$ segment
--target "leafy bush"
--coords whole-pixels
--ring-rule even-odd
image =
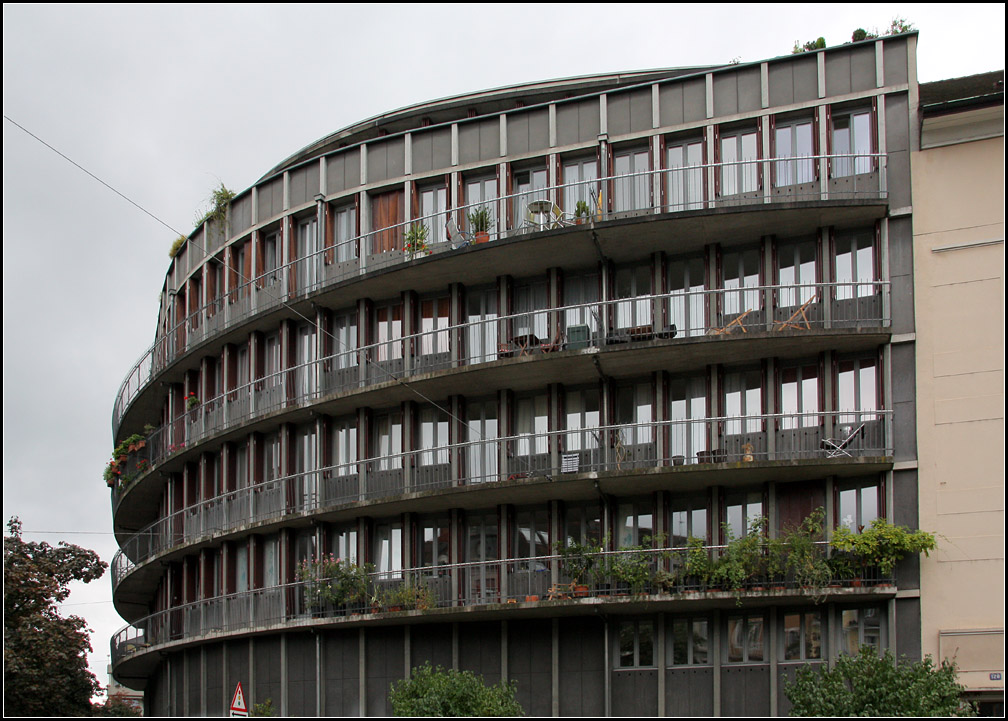
[[[883,518],[876,518],[868,528],[859,533],[854,533],[847,527],[838,528],[832,538],[831,545],[836,550],[853,554],[865,566],[876,566],[886,575],[891,575],[897,563],[905,556],[923,553],[927,556],[936,546],[934,535],[923,530],[909,531],[905,526],[894,526]]]
[[[807,665],[799,670],[794,681],[785,681],[784,691],[792,706],[790,716],[974,716],[975,708],[960,700],[964,689],[958,682],[954,663],[944,659],[939,667],[935,665],[930,655],[920,662],[911,663],[904,656],[897,665],[888,649],[881,658],[873,647],[862,646],[857,656],[841,655],[831,667],[825,664],[817,668]]]
[[[390,689],[389,698],[395,716],[520,716],[525,713],[516,699],[516,681],[487,686],[482,679],[467,671],[445,670],[441,667],[433,668],[428,661],[424,666],[413,668],[409,679],[403,679],[392,684]]]

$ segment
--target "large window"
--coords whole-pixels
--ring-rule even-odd
[[[816,294],[817,272],[817,257],[816,244],[814,240],[782,243],[777,246],[777,281],[779,286],[777,298],[778,306],[788,308],[804,304]]]
[[[722,261],[723,314],[725,322],[731,317],[761,309],[763,304],[763,294],[759,289],[761,281],[761,255],[758,247],[744,250],[723,252]]]
[[[618,464],[626,461],[631,463],[640,460],[654,461],[654,454],[644,447],[654,442],[654,410],[652,401],[654,393],[650,382],[646,382],[618,387],[616,391],[615,421],[620,427],[617,433],[616,450],[616,460]]]
[[[373,425],[372,457],[377,459],[377,469],[384,471],[402,468],[402,416],[400,412],[395,412],[374,417]]]
[[[734,492],[726,495],[724,502],[724,521],[727,530],[733,538],[740,538],[748,534],[754,527],[757,521],[764,517],[763,500],[763,494],[759,491],[750,491],[748,492]],[[722,542],[727,542],[728,538],[723,538]]]
[[[882,515],[879,483],[874,480],[865,479],[837,483],[837,526],[847,528],[856,533],[860,533],[863,529],[869,527],[874,520]]]
[[[838,374],[836,387],[838,423],[846,425],[875,420],[879,394],[877,379],[877,365],[874,357],[842,359],[837,363]]]
[[[795,661],[818,660],[823,659],[822,638],[822,615],[820,611],[811,611],[802,613],[787,613],[783,615],[783,629],[784,641],[783,645],[784,661]]]
[[[844,654],[857,655],[861,645],[871,646],[878,651],[884,646],[883,631],[883,614],[881,609],[877,607],[846,608],[839,611],[840,622],[839,635],[839,651]]]
[[[832,112],[832,146],[831,151],[834,156],[831,163],[831,177],[841,177],[871,172],[874,166],[873,159],[869,156],[872,152],[872,140],[873,136],[871,119],[873,114],[868,110]]]
[[[566,274],[563,279],[563,305],[567,308],[564,313],[564,320],[568,343],[572,343],[580,348],[587,347],[598,332],[600,319],[599,308],[600,279],[597,271],[582,271]]]
[[[400,573],[403,567],[402,550],[402,524],[398,522],[376,524],[374,528],[372,551],[372,560],[378,573],[388,576]]]
[[[597,160],[593,157],[576,159],[565,159],[562,166],[563,186],[563,210],[566,215],[573,216],[578,202],[582,201],[587,204],[592,214],[599,210],[598,203],[598,190],[596,181],[598,177]]]
[[[647,668],[655,666],[655,623],[651,620],[640,620],[636,621],[620,621],[617,628],[619,645],[617,659],[618,668]]]
[[[836,295],[838,300],[872,296],[876,291],[874,282],[877,277],[874,244],[874,234],[872,230],[862,230],[862,231],[838,234],[834,241],[835,253],[834,259],[835,279],[837,284]]]
[[[467,292],[466,345],[464,356],[471,364],[498,359],[498,306],[497,291],[494,287],[484,289],[472,289]]]
[[[490,224],[488,230],[491,236],[496,236],[498,229],[498,222],[499,218],[498,205],[497,179],[494,175],[488,177],[467,179],[464,186],[465,190],[466,217],[465,221],[467,230],[471,233],[475,232],[473,228],[469,227],[468,214],[484,209],[490,214]]]
[[[548,458],[542,459],[549,451],[548,420],[548,399],[545,393],[533,396],[517,398],[515,402],[515,420],[516,454],[520,460],[516,462],[516,469],[518,473],[534,470],[541,470],[538,468],[524,468],[522,463],[534,463],[544,459],[548,464]],[[529,456],[539,456],[534,460]]]
[[[783,367],[780,372],[780,412],[782,416],[780,423],[781,429],[792,429],[800,427],[810,427],[819,425],[821,421],[819,414],[820,403],[819,369],[817,363]]]
[[[724,374],[724,397],[725,433],[729,436],[757,433],[763,430],[762,373],[759,369],[754,369],[734,371]]]
[[[619,503],[616,510],[616,547],[619,549],[650,544],[654,533],[654,522],[653,505],[647,501]]]
[[[498,470],[498,444],[497,401],[493,399],[480,402],[473,401],[466,404],[466,423],[465,427],[467,438],[466,454],[469,478],[471,482],[481,482],[497,480]]]
[[[597,387],[579,390],[570,390],[565,395],[565,428],[563,452],[578,454],[581,471],[597,467],[599,460],[600,441],[598,428],[600,424],[600,394]]]
[[[706,665],[710,663],[709,652],[709,630],[710,624],[707,618],[675,618],[665,625],[669,636],[666,645],[666,661],[668,665]]]
[[[298,261],[297,268],[297,287],[300,292],[315,287],[318,281],[318,227],[316,215],[301,221],[297,225],[297,244],[296,248]]]
[[[330,329],[333,358],[332,367],[341,370],[358,366],[358,335],[357,314],[353,311],[333,315]]]
[[[618,150],[613,156],[613,171],[615,178],[612,185],[613,189],[612,208],[615,213],[651,208],[651,190],[650,155],[647,149]]]
[[[469,590],[469,598],[476,602],[492,602],[498,600],[499,590],[499,566],[488,563],[499,558],[498,548],[499,544],[498,521],[496,512],[480,514],[470,514],[466,520],[467,531],[465,549],[465,561],[474,565],[466,566],[464,570]]]
[[[674,464],[695,461],[699,452],[708,450],[708,439],[706,379],[701,376],[672,378],[669,384],[669,420],[671,421],[669,433],[669,451]]]
[[[678,548],[686,547],[689,537],[702,539],[705,543],[709,542],[707,501],[705,497],[687,497],[685,498],[673,498],[669,503],[669,528],[670,532],[669,543],[671,547]]]
[[[666,203],[668,211],[690,210],[702,207],[704,195],[703,144],[701,140],[677,142],[669,145],[666,150],[666,166],[669,170],[666,174]]]
[[[765,624],[763,615],[740,615],[727,618],[726,651],[725,659],[727,663],[761,663],[766,661],[764,639]]]
[[[335,247],[335,262],[343,262],[358,257],[357,239],[358,235],[356,206],[350,205],[334,209],[333,214],[333,240]]]
[[[420,334],[419,350],[421,358],[417,361],[422,369],[443,367],[450,362],[449,330],[450,297],[420,300]]]
[[[548,304],[548,285],[546,279],[516,283],[513,287],[513,304],[515,316],[512,322],[513,338],[526,338],[532,334],[541,341],[546,341],[550,339]]]
[[[700,335],[707,330],[706,316],[705,265],[702,257],[671,260],[668,265],[669,321],[679,336],[689,336]]]
[[[378,307],[375,311],[375,335],[376,347],[374,351],[374,359],[380,362],[402,359],[403,308],[401,303]],[[389,380],[383,377],[378,380]]]
[[[448,436],[450,419],[448,414],[440,408],[434,407],[426,407],[420,410],[419,419],[419,446],[421,450],[418,463],[422,466],[445,465],[449,462]]]
[[[429,228],[428,243],[439,243],[445,241],[448,208],[447,201],[447,188],[443,185],[438,185],[418,189],[418,206],[420,221]]]
[[[330,543],[331,553],[339,560],[346,563],[356,564],[358,557],[358,534],[356,526],[337,526],[332,529],[330,537]]]
[[[421,519],[416,522],[415,529],[414,551],[416,565],[422,568],[431,569],[430,575],[443,574],[450,562],[451,528],[450,521],[446,516],[441,518]]]
[[[275,284],[278,280],[278,275],[277,270],[282,266],[281,257],[281,234],[278,232],[272,232],[265,235],[263,242],[263,257],[262,261],[263,273],[260,279],[260,288],[264,285],[271,286]]]
[[[512,228],[520,228],[525,222],[529,215],[529,203],[536,201],[549,201],[547,170],[543,168],[534,169],[515,171],[513,175],[513,191],[515,196],[511,202],[512,208]]]
[[[729,196],[759,190],[758,143],[758,135],[756,131],[742,131],[723,135],[720,140],[721,183],[720,196]]]
[[[776,161],[773,166],[775,173],[775,186],[779,187],[812,182],[815,178],[814,143],[813,124],[810,119],[777,124],[774,130],[774,148]]]
[[[650,297],[652,290],[652,269],[650,264],[640,264],[632,267],[623,267],[616,270],[613,296],[615,300],[615,327],[622,330],[631,329],[641,329],[652,326],[652,301]]]
[[[345,418],[331,422],[331,429],[332,450],[331,463],[336,477],[357,474],[357,463],[358,445],[356,420],[352,418]]]
[[[572,503],[565,506],[564,522],[565,536],[564,543],[568,546],[575,544],[600,544],[603,537],[601,509],[598,502],[586,502],[582,503]]]

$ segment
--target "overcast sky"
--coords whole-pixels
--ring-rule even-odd
[[[885,29],[894,16],[906,17],[919,29],[918,78],[924,82],[1004,68],[1004,5],[874,5],[642,6],[621,5],[395,6],[23,6],[3,5],[3,113],[179,231],[190,233],[195,216],[219,181],[240,192],[284,158],[318,138],[360,120],[418,102],[517,83],[603,72],[755,61],[789,53],[794,43],[824,36],[829,46],[847,42],[856,27]],[[101,475],[111,450],[110,410],[122,378],[152,341],[173,232],[124,201],[5,119],[3,123],[3,520],[18,514],[30,540],[67,541],[95,549],[109,562],[114,553],[109,496]],[[109,637],[124,624],[112,608],[109,576],[74,591],[65,610],[86,617],[94,630],[91,666],[104,686]]]

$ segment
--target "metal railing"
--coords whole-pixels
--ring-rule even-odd
[[[425,372],[527,356],[539,356],[565,351],[660,339],[665,340],[748,333],[752,331],[803,332],[823,328],[883,327],[887,322],[889,283],[880,280],[843,283],[759,286],[646,295],[496,316],[432,329],[355,348],[339,348],[331,355],[311,360],[247,381],[205,400],[149,434],[146,458],[151,468],[188,445],[268,412],[310,404],[322,396],[387,382]]]
[[[329,466],[276,478],[225,492],[159,519],[124,541],[112,561],[113,589],[138,565],[142,565],[177,546],[246,525],[344,505],[436,489],[590,472],[618,472],[639,469],[703,464],[890,456],[892,452],[892,410],[862,410],[854,411],[722,417],[611,424],[539,433],[523,433],[502,437],[478,437],[460,442],[361,459],[346,459]]]
[[[884,199],[886,155],[830,155],[695,165],[612,176],[517,193],[459,207],[368,232],[327,246],[316,239],[316,247],[303,257],[268,270],[254,279],[240,279],[240,269],[225,268],[228,283],[218,296],[170,326],[134,364],[119,387],[112,415],[113,435],[117,434],[121,419],[134,398],[174,360],[214,335],[255,315],[338,282],[378,269],[408,262],[422,254],[447,252],[463,244],[489,242],[525,233],[562,228],[582,222],[599,222],[633,215],[683,212],[729,206],[837,198]],[[781,163],[809,165],[814,169],[810,181],[785,185],[764,181],[775,176],[770,167]],[[403,243],[410,227],[425,224],[430,231],[426,251],[408,250]],[[469,226],[469,214],[485,207],[492,219],[485,236]],[[578,200],[586,203],[588,214],[577,219],[574,214]],[[453,238],[447,229],[450,219],[459,232]],[[827,181],[822,183],[819,176],[823,167]],[[554,204],[561,209],[558,215],[551,210]],[[738,177],[740,185],[727,181]]]
[[[175,641],[196,642],[208,634],[246,633],[258,626],[309,624],[340,619],[353,622],[367,619],[371,615],[498,604],[505,610],[512,604],[547,603],[568,604],[590,599],[605,600],[623,596],[718,591],[757,596],[767,588],[821,596],[828,590],[802,588],[791,573],[772,576],[767,569],[747,578],[739,588],[722,588],[714,581],[687,575],[687,556],[697,548],[680,546],[659,548],[635,548],[591,553],[591,570],[576,569],[560,555],[485,560],[370,572],[350,593],[337,590],[337,579],[322,577],[213,597],[153,613],[119,630],[110,640],[112,663],[116,664],[135,654],[153,651]],[[881,574],[876,567],[852,565],[845,575],[834,574],[827,585],[841,587],[892,583],[892,579]],[[715,562],[725,545],[703,545],[702,551]],[[827,543],[817,542],[825,556],[828,552]]]

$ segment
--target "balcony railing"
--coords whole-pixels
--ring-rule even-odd
[[[210,634],[246,633],[253,627],[279,624],[292,625],[344,620],[357,621],[380,614],[501,604],[500,611],[509,608],[509,604],[546,603],[573,604],[589,598],[604,601],[630,596],[725,591],[737,596],[757,596],[767,589],[807,595],[818,601],[829,589],[802,587],[790,573],[772,576],[765,571],[746,580],[740,588],[726,588],[687,574],[686,555],[698,551],[693,547],[646,549],[637,548],[592,554],[593,570],[575,579],[574,571],[560,555],[455,563],[428,567],[378,571],[366,574],[364,581],[349,593],[332,579],[317,578],[215,597],[153,613],[118,631],[111,640],[111,654],[114,665],[135,654],[152,651],[173,641],[195,642]],[[853,565],[827,582],[830,587],[861,587],[893,583],[874,567]],[[715,562],[724,546],[706,545],[701,551]],[[826,544],[819,542],[825,556]]]
[[[441,369],[558,352],[660,339],[667,341],[704,336],[738,335],[759,330],[771,332],[809,332],[814,329],[880,327],[887,325],[889,283],[880,281],[761,286],[646,295],[496,316],[426,330],[356,348],[338,347],[333,354],[247,381],[203,401],[150,433],[144,457],[151,468],[190,444],[271,411],[308,405],[321,397]]]
[[[225,269],[227,284],[220,296],[192,311],[165,331],[131,368],[118,391],[112,417],[114,435],[132,400],[174,360],[216,334],[255,315],[339,282],[378,269],[405,263],[422,254],[404,249],[404,239],[411,226],[422,224],[429,228],[428,252],[443,253],[469,243],[491,242],[521,234],[639,215],[686,212],[732,206],[840,198],[879,200],[885,197],[885,154],[816,156],[775,161],[771,159],[690,166],[607,177],[512,194],[413,219],[394,226],[373,230],[328,246],[323,243],[303,257],[267,271],[253,279],[240,278],[240,271]],[[809,173],[795,172],[795,178],[809,182],[763,184],[763,178],[772,178],[771,165],[809,165]],[[469,213],[484,208],[489,211],[491,222],[485,237],[469,227]],[[588,214],[575,218],[578,200],[584,202]],[[818,174],[823,167],[828,181],[822,183]],[[740,179],[737,184],[724,179]]]
[[[280,519],[291,514],[310,513],[343,505],[438,489],[589,472],[628,472],[637,469],[719,463],[872,457],[891,456],[892,412],[885,410],[724,417],[617,424],[501,437],[478,437],[462,442],[360,459],[345,459],[331,466],[271,479],[227,492],[168,515],[126,539],[112,561],[113,588],[134,569],[174,547],[249,524]]]

